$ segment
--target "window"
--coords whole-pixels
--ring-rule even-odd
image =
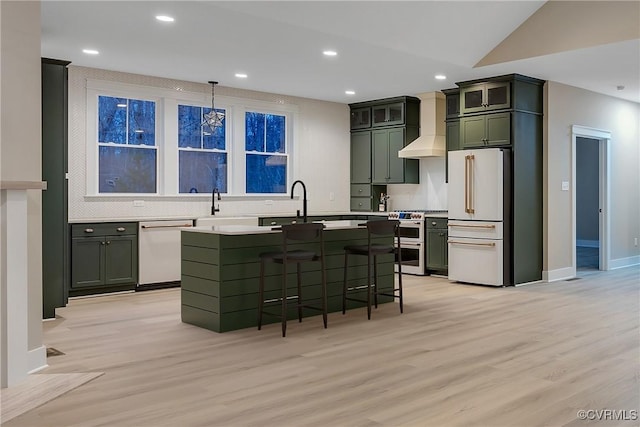
[[[286,131],[285,116],[281,115],[247,111],[245,115],[246,193],[287,193],[287,173],[288,157],[286,151]]]
[[[216,111],[224,115],[223,125],[211,131],[207,126],[202,127],[203,115],[211,112],[211,105],[207,106],[208,96],[195,92],[98,80],[87,79],[86,86],[86,197],[125,197],[176,198],[198,200],[208,199],[215,188],[229,196],[251,199],[263,197],[285,197],[295,161],[293,144],[299,107],[283,102],[277,103],[248,98],[216,97]]]
[[[228,164],[226,146],[226,110],[216,108],[217,112],[225,113],[225,119],[222,126],[218,127],[212,132],[206,127],[202,127],[203,115],[210,112],[211,108],[186,105],[178,105],[178,140],[179,162],[179,193],[211,193],[215,187],[222,193],[227,193]]]
[[[98,96],[98,181],[98,193],[157,193],[157,149],[155,139],[155,102],[151,101],[105,96]]]

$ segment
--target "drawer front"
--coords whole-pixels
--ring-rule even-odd
[[[367,184],[351,184],[351,197],[367,197],[371,196],[371,186]]]
[[[124,223],[96,223],[76,224],[72,224],[71,229],[71,233],[72,237],[115,235],[133,235],[137,234],[137,223],[133,222],[128,222]]]
[[[448,219],[446,218],[431,218],[427,217],[426,220],[427,228],[430,229],[446,229],[447,227]]]
[[[448,233],[449,237],[475,238],[486,239],[503,239],[503,222],[479,221],[464,221],[448,220]]]
[[[371,211],[372,209],[372,203],[371,198],[363,197],[353,197],[352,196],[350,205],[351,211]]]
[[[448,276],[449,280],[471,283],[498,286],[504,286],[503,255],[503,240],[457,238],[449,236],[448,241]]]

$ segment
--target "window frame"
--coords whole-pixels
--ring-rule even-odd
[[[186,91],[176,88],[170,89],[91,79],[87,79],[86,92],[86,149],[85,176],[86,188],[85,197],[107,199],[111,198],[148,199],[158,198],[186,200],[211,197],[206,193],[179,193],[178,109],[178,104],[211,108],[211,93]],[[100,95],[156,101],[156,118],[155,123],[157,159],[156,170],[156,193],[98,193],[99,146],[98,141],[98,99]],[[226,197],[251,200],[275,199],[288,197],[287,193],[246,193],[245,112],[256,112],[281,115],[285,116],[286,135],[285,146],[287,161],[286,188],[290,187],[296,166],[294,142],[299,126],[299,109],[297,105],[287,103],[280,98],[265,100],[216,95],[215,104],[216,109],[225,109],[226,119],[225,145],[227,156],[227,190]]]

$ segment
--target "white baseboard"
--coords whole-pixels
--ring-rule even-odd
[[[552,282],[570,279],[576,276],[576,272],[574,268],[570,267],[563,268],[554,270],[544,271],[542,273],[542,280],[548,282]]]
[[[32,374],[37,372],[48,367],[46,353],[46,346],[42,346],[35,349],[28,351],[28,374]]]
[[[581,247],[599,248],[600,247],[599,242],[599,240],[587,240],[577,239],[576,242],[576,246]]]
[[[623,268],[640,264],[640,256],[634,256],[630,257],[609,260],[609,270],[614,269]]]

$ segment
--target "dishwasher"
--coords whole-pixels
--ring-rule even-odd
[[[152,289],[179,285],[181,278],[181,229],[185,227],[193,227],[193,219],[183,220],[163,220],[139,222],[138,238],[139,276],[137,290]]]

